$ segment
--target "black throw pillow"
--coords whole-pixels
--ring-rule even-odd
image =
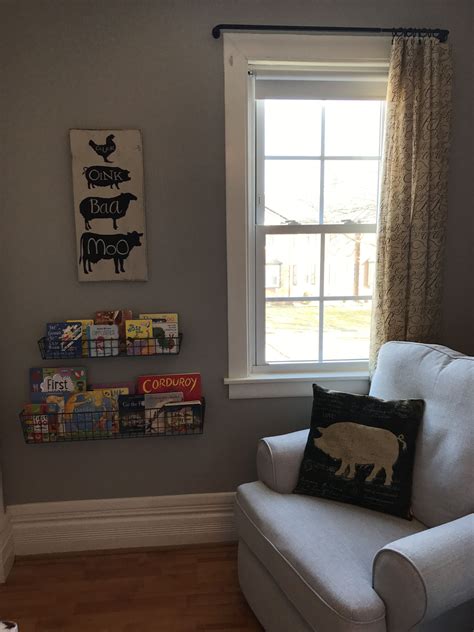
[[[374,397],[327,390],[313,384],[314,397],[310,430],[301,466],[295,493],[317,496],[353,504],[410,519],[411,490],[416,438],[424,409],[424,401],[414,399],[386,401]]]

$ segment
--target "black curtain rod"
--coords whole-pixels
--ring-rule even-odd
[[[290,32],[309,32],[344,33],[360,33],[375,34],[386,33],[395,36],[403,36],[424,37],[431,36],[435,37],[441,42],[446,42],[448,37],[449,31],[445,29],[433,28],[389,28],[367,27],[308,26],[278,25],[261,25],[239,24],[218,24],[212,28],[212,35],[215,39],[219,39],[222,31],[243,31]]]

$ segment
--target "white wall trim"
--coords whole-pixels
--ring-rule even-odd
[[[54,502],[7,506],[7,515],[11,522],[16,555],[28,555],[111,549],[168,546],[220,542],[236,540],[233,509],[234,492],[193,494],[169,496]]]
[[[238,377],[248,375],[250,367],[250,354],[248,333],[250,329],[250,308],[248,287],[251,282],[248,253],[248,237],[249,225],[248,216],[250,183],[248,158],[249,128],[249,97],[248,57],[239,49],[240,39],[232,34],[224,33],[223,39],[225,98],[225,142],[226,164],[226,234],[227,256],[229,377]]]
[[[0,516],[0,583],[4,583],[6,580],[14,562],[15,552],[13,534],[11,523],[8,517],[4,514]]]

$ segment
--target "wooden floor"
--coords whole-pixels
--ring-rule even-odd
[[[239,591],[236,566],[237,548],[236,544],[222,544],[138,552],[120,552],[41,558],[25,558],[17,560],[6,584],[0,587],[0,619],[9,619],[19,623],[19,632],[172,632],[263,631]]]

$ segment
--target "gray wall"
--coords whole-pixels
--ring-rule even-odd
[[[2,173],[3,308],[1,441],[6,503],[11,504],[39,501],[223,491],[255,477],[254,455],[257,437],[299,429],[309,422],[310,399],[229,401],[222,381],[227,371],[224,122],[222,42],[211,39],[210,28],[218,22],[239,22],[395,26],[399,25],[440,26],[450,29],[456,64],[455,116],[450,185],[450,210],[443,342],[466,352],[474,351],[464,299],[469,272],[469,235],[466,229],[470,191],[468,160],[471,151],[466,129],[470,107],[467,62],[472,36],[467,30],[469,1],[399,0],[274,0],[180,1],[50,0],[35,2],[0,2],[3,116]],[[139,373],[201,371],[208,407],[204,436],[46,446],[25,446],[16,416],[28,393],[28,368],[41,362],[35,345],[47,321],[90,316],[96,309],[129,307],[137,311],[169,310],[179,312],[186,343],[179,357],[85,360],[94,381],[134,379]],[[78,284],[76,274],[68,128],[141,128],[144,140],[150,280],[146,283]]]

